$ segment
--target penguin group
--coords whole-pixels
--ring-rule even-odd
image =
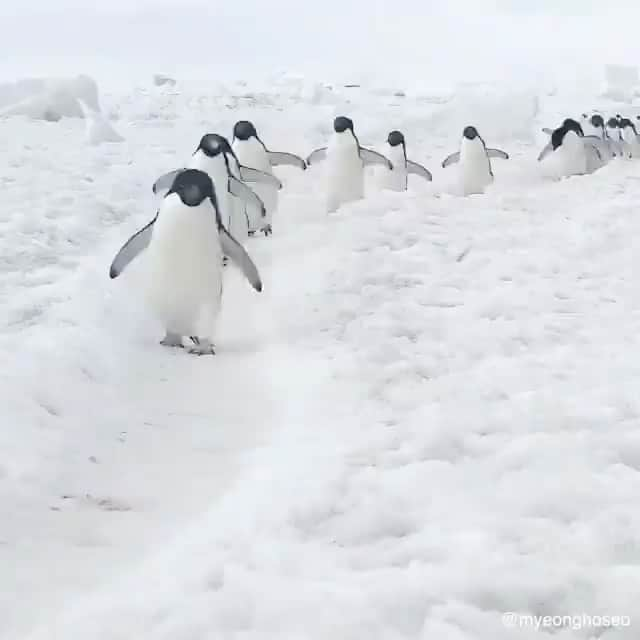
[[[315,150],[305,159],[288,152],[270,150],[262,140],[252,122],[245,120],[235,122],[231,141],[220,133],[205,133],[184,166],[172,169],[155,180],[151,190],[162,199],[153,219],[128,239],[113,259],[109,273],[111,278],[117,278],[135,258],[144,252],[147,260],[146,281],[147,300],[164,327],[163,346],[187,348],[193,355],[215,354],[214,336],[216,323],[221,307],[225,267],[230,263],[239,269],[255,291],[260,292],[263,286],[259,271],[245,247],[249,238],[259,233],[267,237],[273,233],[273,218],[278,206],[278,193],[284,186],[272,169],[287,164],[304,171],[322,161],[326,166],[326,211],[333,212],[343,205],[364,198],[364,168],[373,164],[384,168],[383,187],[395,191],[406,191],[410,174],[432,182],[432,173],[422,165],[407,158],[406,141],[402,132],[393,129],[386,138],[386,155],[362,146],[355,132],[353,121],[344,115],[334,118],[332,135],[326,146]],[[459,150],[445,159],[441,166],[459,165],[461,183],[465,194],[480,193],[493,181],[491,158],[509,158],[505,152],[487,147],[475,127],[469,126],[464,129]]]
[[[640,157],[640,137],[635,123],[629,118],[624,117],[619,114],[613,117],[606,118],[602,113],[595,112],[590,115],[584,112],[579,120],[567,117],[560,126],[554,129],[546,128],[541,130],[551,138],[538,156],[539,163],[548,157],[557,162],[557,167],[564,176],[590,174],[606,165],[615,158],[631,159]]]

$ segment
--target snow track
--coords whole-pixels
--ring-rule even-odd
[[[197,358],[157,346],[161,331],[136,300],[136,268],[113,283],[105,276],[109,261],[124,239],[154,215],[150,186],[155,176],[178,165],[206,129],[227,131],[239,117],[253,117],[268,145],[302,153],[318,144],[335,107],[310,107],[279,93],[263,103],[227,110],[224,97],[204,97],[152,106],[167,118],[133,117],[123,146],[96,150],[81,144],[83,123],[19,123],[28,143],[9,143],[1,219],[3,272],[0,295],[10,317],[0,343],[4,367],[0,394],[7,418],[0,430],[0,639],[5,640],[167,640],[243,638],[508,640],[540,638],[535,629],[507,629],[501,621],[504,611],[549,615],[633,615],[640,597],[640,522],[639,351],[640,322],[634,285],[640,164],[615,162],[595,174],[551,184],[532,172],[536,147],[519,140],[508,149],[514,160],[495,164],[496,184],[483,196],[460,199],[441,192],[448,173],[435,168],[457,142],[458,131],[419,128],[421,104],[406,102],[408,155],[435,171],[433,184],[414,183],[408,194],[377,193],[328,217],[323,211],[316,172],[279,171],[286,184],[273,238],[247,244],[266,280],[264,294],[254,295],[235,272],[229,274],[217,357]],[[392,125],[365,109],[384,111],[377,98],[364,96],[352,109],[362,145],[380,147]],[[640,619],[633,626],[605,632],[606,640],[635,640]],[[557,638],[589,638],[594,629],[566,629]],[[122,99],[120,110],[139,113],[141,105]]]

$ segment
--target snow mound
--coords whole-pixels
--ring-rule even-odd
[[[78,101],[81,106],[86,122],[86,134],[87,140],[90,144],[95,145],[107,142],[122,142],[124,139],[114,128],[100,111],[95,111],[89,108],[83,100],[79,99]]]
[[[84,101],[92,110],[100,111],[97,83],[90,76],[80,75],[74,78],[58,79],[26,79],[0,86],[0,116],[26,116],[37,120],[58,121],[64,117],[84,118],[84,114],[79,100]]]

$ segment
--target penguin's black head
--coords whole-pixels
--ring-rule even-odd
[[[405,140],[403,134],[399,131],[395,130],[390,132],[388,136],[388,144],[392,147],[394,147],[405,144]]]
[[[252,137],[257,137],[257,132],[253,124],[249,121],[239,121],[234,125],[233,134],[234,138],[244,141],[248,140]]]
[[[208,174],[196,169],[186,169],[177,175],[167,196],[173,193],[177,194],[181,200],[186,206],[193,207],[200,205],[205,199],[210,198],[215,203],[215,190],[211,179]]]
[[[612,116],[607,122],[607,126],[611,128],[617,128],[619,127],[619,123],[617,118],[613,118]]]
[[[351,119],[343,116],[339,116],[334,119],[334,131],[337,133],[342,133],[347,130],[353,131],[353,123]]]
[[[478,136],[478,132],[476,128],[472,126],[468,126],[464,128],[463,133],[463,137],[469,140],[473,140],[477,138]]]
[[[571,130],[576,132],[580,137],[584,136],[583,130],[580,124],[575,120],[571,118],[566,118],[561,126],[567,131]]]
[[[209,157],[215,157],[221,153],[225,154],[232,154],[231,146],[226,138],[218,134],[205,134],[201,139],[198,148],[200,150]]]
[[[604,128],[604,120],[602,116],[598,114],[594,114],[590,119],[591,125],[596,128]]]
[[[564,121],[562,125],[553,131],[551,137],[551,142],[553,150],[555,150],[560,146],[561,146],[567,133],[571,131],[575,132],[580,137],[584,136],[582,128],[575,120],[569,118]]]
[[[619,126],[621,129],[630,128],[634,131],[633,132],[637,135],[637,130],[635,124],[628,118],[622,118],[619,122]]]

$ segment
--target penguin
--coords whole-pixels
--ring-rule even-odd
[[[277,189],[282,188],[282,184],[275,176],[240,164],[227,139],[220,134],[208,133],[202,137],[187,166],[167,173],[159,177],[153,185],[153,193],[160,193],[168,188],[177,174],[187,168],[199,169],[209,174],[215,186],[218,196],[218,206],[224,223],[239,240],[244,241],[248,234],[249,223],[245,205],[256,209],[263,219],[266,215],[265,205],[256,193],[243,182],[270,184]],[[243,205],[237,204],[237,199],[242,201]]]
[[[460,163],[460,176],[463,195],[468,195],[482,193],[488,185],[492,183],[494,178],[490,158],[509,159],[509,155],[504,151],[493,148],[487,148],[485,143],[474,126],[468,126],[464,128],[460,151],[449,155],[442,163],[443,169],[455,163]]]
[[[635,124],[628,118],[621,118],[618,122],[625,158],[636,158],[640,157],[640,142]]]
[[[327,147],[320,148],[313,151],[306,160],[307,165],[312,165],[326,159],[327,163],[327,193],[326,208],[329,213],[335,212],[341,205],[364,198],[364,166],[373,165],[384,165],[391,171],[394,165],[384,156],[376,152],[361,146],[354,130],[353,120],[344,116],[339,116],[334,119],[333,127],[334,132]]]
[[[620,126],[620,116],[618,115],[615,117],[611,117],[607,120],[606,125],[606,129],[608,137],[618,144],[622,143],[622,138]]]
[[[542,161],[546,156],[554,151],[559,145],[554,146],[553,137],[555,132],[562,130],[562,136],[564,136],[565,131],[573,131],[580,137],[584,137],[584,132],[580,123],[571,118],[566,118],[558,129],[543,128],[543,132],[548,134],[550,138],[547,144],[540,153],[538,157],[538,162]],[[560,134],[556,132],[556,140],[562,141],[562,137],[557,138]]]
[[[411,174],[419,175],[428,181],[432,181],[432,174],[423,166],[407,159],[406,152],[406,145],[404,136],[400,131],[394,130],[389,133],[387,140],[388,149],[386,155],[392,163],[394,169],[384,172],[383,181],[383,186],[389,190],[400,191],[406,191],[408,184],[408,175]]]
[[[539,162],[552,153],[556,171],[559,176],[581,175],[591,173],[605,164],[601,151],[602,140],[594,136],[585,136],[580,123],[573,119],[567,117],[562,125],[553,131],[550,141],[545,147],[538,157]]]
[[[609,138],[603,116],[601,114],[595,113],[590,118],[590,122],[591,126],[595,132],[594,137],[601,141],[600,143],[596,145],[600,152],[604,161],[608,162],[615,157],[620,156],[622,152],[620,145]],[[591,140],[592,136],[585,136]]]
[[[228,256],[240,269],[256,291],[262,291],[263,285],[257,268],[240,243],[232,236],[224,225],[218,205],[214,183],[208,173],[195,169],[185,169],[176,174],[153,220],[132,236],[117,253],[110,267],[109,274],[111,279],[116,279],[140,253],[145,252],[148,266],[146,296],[150,305],[164,325],[165,335],[160,344],[170,347],[183,347],[183,337],[191,338],[190,354],[215,354],[213,335],[221,304],[222,288],[222,254]]]
[[[301,158],[291,153],[270,151],[260,138],[253,123],[249,121],[244,120],[236,122],[233,129],[232,147],[239,161],[245,166],[254,168],[272,175],[274,166],[285,165],[294,166],[304,171],[307,167],[306,162]],[[249,234],[253,235],[257,231],[263,232],[265,236],[272,235],[272,220],[278,204],[278,192],[273,186],[258,184],[253,188],[265,204],[266,212],[266,217],[262,218],[249,214]]]
[[[583,113],[580,120],[580,124],[582,129],[585,136],[591,135],[600,137],[600,132],[598,128],[593,124],[593,118],[598,114],[588,115],[587,113]]]

